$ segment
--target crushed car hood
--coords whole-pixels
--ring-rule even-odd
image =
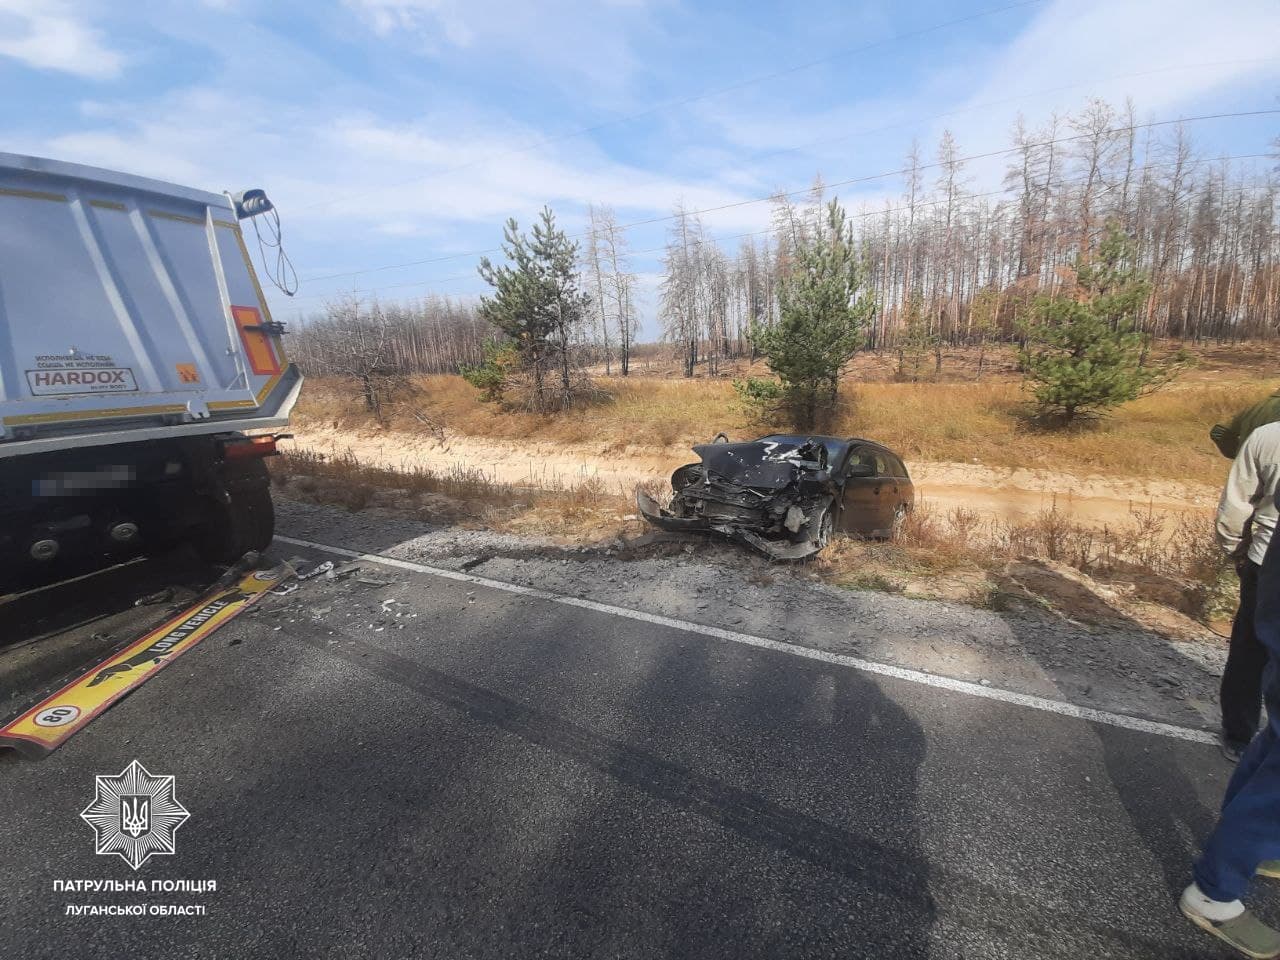
[[[639,513],[652,525],[671,531],[709,531],[735,537],[777,560],[803,559],[824,548],[833,530],[833,505],[836,491],[828,471],[828,450],[821,441],[796,437],[767,437],[747,442],[702,444],[692,447],[702,462],[681,466],[672,476],[672,500],[667,508],[642,489],[636,489]]]
[[[826,451],[820,444],[799,444],[769,440],[758,440],[746,442],[700,444],[693,447],[708,474],[741,486],[770,490],[781,490],[793,481],[796,468],[819,470],[826,467]]]

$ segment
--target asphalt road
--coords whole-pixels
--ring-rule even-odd
[[[289,597],[272,597],[187,654],[39,763],[0,752],[0,957],[467,957],[1196,958],[1226,956],[1178,915],[1174,903],[1197,845],[1209,829],[1228,768],[1212,747],[1062,716],[437,577],[367,565],[362,572],[391,583],[311,582]],[[136,874],[118,857],[97,856],[80,812],[93,798],[95,774],[116,774],[136,757],[154,774],[175,775],[177,799],[190,811],[173,856],[151,858]],[[60,893],[54,880],[214,879],[216,893]],[[68,917],[65,905],[139,902],[202,903],[204,917]],[[1260,888],[1252,904],[1273,921],[1280,917],[1280,888]]]

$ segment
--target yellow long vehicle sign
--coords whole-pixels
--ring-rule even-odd
[[[59,746],[106,709],[261,598],[263,594],[294,574],[287,564],[269,570],[249,572],[232,585],[215,590],[69,684],[0,729],[0,747],[13,747],[26,756],[40,759]]]

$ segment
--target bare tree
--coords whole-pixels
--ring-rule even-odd
[[[661,313],[665,337],[679,346],[683,359],[684,376],[693,377],[698,360],[705,300],[704,277],[701,249],[705,241],[703,224],[695,214],[689,214],[681,203],[676,208],[665,259],[666,273],[662,289]]]
[[[586,264],[590,277],[605,355],[606,374],[610,374],[610,327],[616,335],[619,349],[619,368],[622,376],[629,375],[632,349],[638,325],[635,301],[635,279],[628,266],[626,234],[618,225],[612,208],[592,205],[589,209],[590,232],[587,249]]]
[[[381,420],[384,407],[403,380],[404,374],[395,359],[396,340],[387,314],[376,301],[366,305],[354,297],[346,297],[329,304],[324,319],[313,328],[311,336],[320,353],[327,361],[327,374],[350,380],[357,387],[366,409]]]

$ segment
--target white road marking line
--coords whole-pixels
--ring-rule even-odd
[[[1197,743],[1216,744],[1218,739],[1209,732],[1110,712],[876,662],[608,604],[377,554],[363,553],[312,541],[277,535],[277,541],[324,551],[351,559],[375,563],[593,611],[831,664],[968,695],[1131,730]]]

